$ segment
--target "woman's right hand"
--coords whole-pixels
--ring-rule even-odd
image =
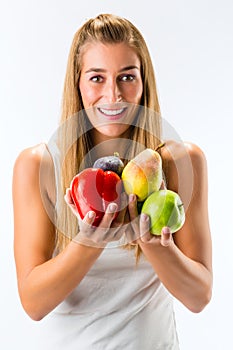
[[[73,241],[86,245],[100,248],[104,248],[109,242],[118,241],[122,237],[126,230],[125,217],[127,209],[127,197],[125,193],[122,193],[121,198],[120,210],[116,218],[114,219],[116,211],[118,210],[117,204],[113,202],[109,204],[103,217],[98,227],[92,225],[94,221],[96,215],[94,211],[89,211],[82,220],[72,199],[70,187],[68,188],[64,197],[67,204],[70,208],[73,214],[77,217],[79,225],[79,230],[78,234],[74,237]]]

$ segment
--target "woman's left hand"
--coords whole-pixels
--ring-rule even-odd
[[[138,214],[137,205],[137,200],[135,195],[131,194],[129,197],[129,202],[128,207],[131,225],[134,233],[134,242],[137,243],[146,244],[161,245],[167,247],[174,243],[173,240],[171,231],[169,227],[165,227],[162,229],[161,236],[155,235],[150,234],[150,220],[149,216],[143,213]]]

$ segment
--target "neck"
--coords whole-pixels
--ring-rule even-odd
[[[130,133],[129,131],[115,138],[109,137],[100,133],[95,129],[93,129],[91,133],[92,140],[94,140],[93,144],[92,157],[95,159],[106,156],[114,155],[115,151],[116,152],[118,153],[120,158],[124,158],[124,156],[130,144],[130,139],[129,137]]]

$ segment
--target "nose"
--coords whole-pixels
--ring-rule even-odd
[[[119,102],[122,98],[120,89],[118,83],[115,79],[110,79],[106,82],[104,92],[104,96],[106,100],[106,102],[111,103]]]

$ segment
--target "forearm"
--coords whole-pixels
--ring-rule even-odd
[[[153,267],[161,281],[171,294],[180,301],[193,312],[200,312],[210,300],[212,287],[212,274],[204,265],[185,256],[173,241],[168,247],[158,246],[151,244],[140,242],[141,248],[146,257]]]
[[[81,281],[100,255],[103,249],[90,247],[79,244],[80,243],[71,242],[59,255],[35,267],[27,276],[21,284],[19,290],[23,307],[30,317],[36,320],[40,320],[45,316],[64,300]]]

